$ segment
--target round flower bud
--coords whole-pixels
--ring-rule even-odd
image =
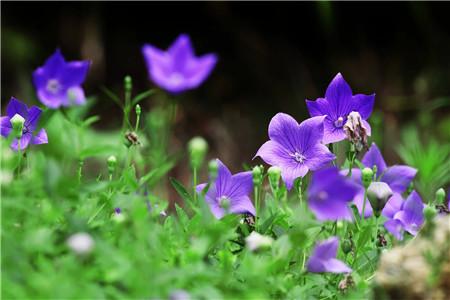
[[[446,194],[444,189],[442,188],[441,188],[437,190],[435,196],[435,203],[438,204],[443,204],[445,199]]]
[[[108,170],[110,174],[114,172],[117,164],[117,160],[115,156],[113,155],[112,155],[108,157],[107,162],[108,166]]]
[[[252,170],[253,179],[253,183],[256,185],[258,185],[262,183],[263,171],[263,167],[261,166],[255,166]]]
[[[78,233],[71,235],[67,241],[67,243],[68,247],[74,252],[79,255],[82,255],[89,254],[92,250],[94,246],[94,241],[92,237],[87,233],[81,232],[82,233]]]
[[[273,242],[273,239],[269,236],[262,235],[254,231],[252,231],[252,232],[249,236],[245,238],[246,243],[246,247],[251,251],[255,251],[262,248],[270,248]]]
[[[17,114],[15,114],[10,120],[11,125],[13,129],[14,134],[16,138],[21,138],[25,121],[25,120],[21,115]]]
[[[279,181],[281,177],[281,170],[279,167],[275,166],[272,166],[268,169],[267,174],[268,172],[269,181],[271,185],[278,185]]]
[[[199,168],[202,164],[205,156],[208,150],[208,145],[205,139],[201,137],[194,137],[189,141],[188,146],[188,151],[189,149],[191,167],[194,168]]]
[[[341,245],[341,248],[344,254],[347,254],[351,252],[352,250],[352,244],[350,240],[344,240]]]
[[[367,189],[367,197],[371,205],[373,210],[376,217],[380,217],[379,216],[381,212],[388,200],[393,194],[393,193],[390,187],[386,183],[382,182],[372,182]]]
[[[209,160],[208,166],[209,176],[211,180],[215,180],[217,176],[218,170],[218,164],[216,160],[214,159],[210,161]]]
[[[426,205],[423,211],[425,219],[428,221],[426,222],[431,222],[437,214],[437,210],[432,206],[428,205]]]
[[[362,171],[362,181],[365,188],[368,188],[370,184],[372,181],[374,173],[372,169],[365,167]]]
[[[131,76],[127,76],[129,75],[125,76],[124,81],[124,85],[125,89],[127,92],[131,91],[132,87],[132,80]]]
[[[142,110],[140,105],[138,104],[136,104],[135,109],[136,115],[139,115],[137,116],[141,115]]]

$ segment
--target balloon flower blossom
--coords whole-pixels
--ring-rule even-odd
[[[308,259],[306,267],[309,272],[316,273],[322,273],[326,272],[333,273],[349,273],[353,270],[343,262],[337,259],[336,260],[338,246],[339,242],[337,237],[332,237],[317,244],[314,249],[312,256]]]
[[[58,49],[47,59],[44,65],[36,69],[33,74],[33,80],[37,93],[38,99],[45,105],[50,108],[55,109],[64,106],[80,105],[84,104],[86,100],[83,88],[81,86],[87,75],[90,64],[90,61],[74,61],[66,62],[60,50]]]
[[[371,136],[371,128],[367,120],[372,112],[375,98],[375,94],[369,95],[359,94],[353,95],[351,88],[344,79],[342,75],[338,73],[331,82],[327,88],[324,98],[319,98],[315,101],[305,100],[311,117],[320,116],[326,116],[324,123],[324,133],[323,142],[326,144],[338,142],[348,138],[344,130],[344,126],[350,113],[356,112],[360,115],[361,121],[367,135]]]
[[[251,171],[237,173],[232,175],[228,168],[219,160],[217,158],[218,169],[218,173],[216,178],[209,188],[205,196],[205,199],[213,215],[218,219],[222,218],[227,213],[256,215],[255,209],[249,196],[252,192],[253,188],[253,179]],[[200,195],[203,191],[207,184],[205,183],[197,186],[196,190]]]
[[[15,138],[12,142],[11,147],[13,150],[18,151],[20,143],[20,150],[23,150],[29,146],[29,144],[44,144],[48,143],[47,134],[44,128],[35,133],[40,116],[42,112],[36,105],[29,108],[22,102],[12,97],[9,102],[6,108],[6,116],[1,116],[1,135],[8,138],[10,134],[15,134],[21,137],[19,139]],[[13,124],[19,127],[19,133],[14,133],[15,129]]]
[[[194,56],[194,50],[188,35],[182,33],[166,51],[159,49],[149,44],[143,46],[142,51],[147,67],[150,79],[157,85],[163,89],[171,93],[177,93],[196,88],[204,82],[213,69],[217,61],[217,56],[214,54],[208,54],[198,57]]]
[[[291,189],[295,180],[300,177],[304,177],[310,170],[314,171],[330,163],[335,157],[322,142],[323,136],[323,121],[325,117],[314,117],[306,120],[299,124],[294,118],[289,115],[283,113],[279,113],[274,116],[270,122],[268,132],[270,140],[264,143],[257,152],[255,156],[261,157],[266,163],[280,168],[282,178],[288,189]]]

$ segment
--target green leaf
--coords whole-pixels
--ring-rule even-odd
[[[82,150],[79,155],[80,159],[83,160],[89,157],[101,156],[108,155],[111,151],[111,146],[107,145],[93,145],[95,146],[90,146]]]
[[[155,91],[154,89],[150,89],[135,96],[132,100],[131,105],[132,107],[139,103],[141,101],[147,98],[155,93]]]
[[[192,197],[190,194],[182,184],[174,178],[172,177],[169,178],[169,179],[172,185],[175,189],[182,199],[188,202],[192,202]]]
[[[184,230],[188,227],[189,223],[189,218],[184,210],[179,205],[175,203],[176,213],[177,211],[178,218]]]
[[[120,107],[123,109],[123,106],[120,98],[113,92],[107,88],[103,86],[102,85],[101,89],[104,93]]]
[[[97,115],[93,115],[95,116],[92,116],[83,121],[81,125],[83,127],[88,127],[94,123],[100,120],[100,117]]]

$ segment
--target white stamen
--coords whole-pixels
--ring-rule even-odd
[[[47,90],[48,91],[53,94],[57,94],[61,89],[61,86],[58,80],[56,79],[51,79],[49,80],[48,80],[46,88]]]

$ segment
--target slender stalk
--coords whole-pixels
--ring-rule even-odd
[[[254,185],[254,190],[255,208],[256,213],[255,222],[255,230],[258,231],[259,224],[258,220],[259,216],[259,185],[255,184],[257,185]]]
[[[194,202],[196,206],[197,204],[197,199],[198,197],[196,189],[198,183],[198,177],[197,173],[198,173],[197,167],[193,167],[193,188]]]
[[[77,175],[78,181],[78,183],[81,183],[82,173],[82,169],[84,164],[83,160],[80,159],[78,167]]]
[[[303,208],[303,194],[302,187],[303,179],[304,178],[300,177],[298,183],[298,196],[300,204],[300,208]]]
[[[21,148],[20,138],[17,139],[18,143],[18,160],[17,173],[17,177],[19,177],[21,172],[22,157],[22,153]]]
[[[362,223],[365,217],[365,210],[367,199],[367,188],[365,188],[364,194],[363,205],[361,214],[360,219],[360,220]]]

